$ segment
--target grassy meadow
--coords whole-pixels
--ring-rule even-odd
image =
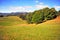
[[[60,17],[55,18],[57,19],[50,20],[46,22],[39,24],[26,24],[28,23],[24,20],[23,20],[16,16],[8,16],[10,17],[6,17],[0,18],[0,40],[60,40]]]

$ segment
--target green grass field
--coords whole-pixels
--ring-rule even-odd
[[[0,16],[0,26],[7,26],[19,24],[25,24],[27,22],[25,21],[24,21],[18,17],[16,16],[8,16],[10,17],[5,17],[1,18]]]
[[[28,23],[24,20],[17,18],[19,17],[11,16],[13,17],[8,17],[0,18],[0,40],[60,40],[60,20],[56,19],[52,20],[39,24],[26,24]]]

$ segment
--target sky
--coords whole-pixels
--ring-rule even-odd
[[[36,10],[42,9],[46,7],[52,8],[53,6],[56,10],[60,10],[60,0],[0,0],[0,12],[4,12],[5,13],[10,12],[8,13],[13,12],[32,12]]]

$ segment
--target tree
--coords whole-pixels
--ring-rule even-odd
[[[48,9],[50,8],[47,7],[39,10],[37,10],[33,11],[35,12],[30,13],[29,12],[27,16],[26,16],[28,24],[29,23],[37,23],[35,24],[41,23],[45,21],[53,19],[57,17],[57,10],[56,12],[55,8]],[[60,11],[59,10],[59,12],[60,12]]]
[[[28,14],[21,14],[18,16],[24,20],[26,20],[26,15]]]
[[[36,12],[35,13],[32,18],[32,22],[34,23],[38,23],[36,24],[43,22],[44,18],[44,13],[40,10]]]
[[[59,17],[60,15],[60,9],[57,14]]]
[[[57,13],[55,9],[56,8],[52,8],[49,10],[49,14],[47,16],[47,20],[49,20],[53,19],[57,17]]]
[[[26,15],[26,19],[28,23],[33,23],[31,22],[33,14],[34,13],[29,12],[31,13],[29,13]]]
[[[2,15],[0,15],[0,17],[5,17]]]
[[[49,8],[47,7],[43,9],[42,8],[44,15],[44,21],[47,21],[47,17],[49,14]]]

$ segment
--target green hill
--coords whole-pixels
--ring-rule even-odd
[[[60,40],[60,17],[55,18],[57,19],[52,20],[39,24],[27,24],[25,20],[24,22],[21,18],[20,20],[19,17],[11,16],[13,17],[5,17],[0,19],[0,40]],[[2,24],[1,25],[1,23],[2,23]],[[5,25],[5,23],[6,23],[6,24]],[[8,25],[8,26],[7,27],[7,25]],[[9,25],[10,25],[10,26],[9,27]]]
[[[8,17],[0,17],[0,26],[7,26],[19,24],[25,24],[26,23],[25,19],[24,21],[18,17],[16,16],[10,16]]]

